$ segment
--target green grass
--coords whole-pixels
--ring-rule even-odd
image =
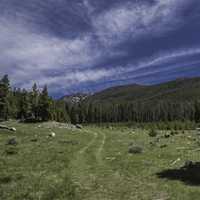
[[[158,177],[157,173],[170,169],[180,169],[184,164],[186,160],[199,161],[200,159],[199,155],[200,145],[198,137],[194,131],[185,131],[184,135],[181,130],[178,134],[165,139],[166,131],[158,131],[158,137],[149,137],[148,132],[140,129],[136,130],[125,127],[119,127],[108,129],[102,127],[88,126],[81,130],[70,130],[62,128],[38,128],[39,124],[20,124],[16,122],[7,122],[6,124],[18,128],[16,133],[0,130],[0,199],[5,200],[74,200],[78,199],[93,200],[162,200],[168,199],[173,200],[195,200],[199,199],[200,193],[200,185],[187,183],[177,179],[173,180]],[[144,152],[140,154],[128,154],[129,145],[141,146]],[[18,143],[16,146],[6,145],[8,139],[15,137]],[[48,136],[51,131],[56,133],[56,138],[49,138]]]

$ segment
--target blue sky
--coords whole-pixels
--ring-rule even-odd
[[[19,87],[30,89],[35,81],[42,87],[45,83],[48,85],[50,92],[53,96],[61,96],[65,94],[80,92],[92,92],[116,85],[135,83],[142,84],[153,84],[167,81],[183,77],[187,77],[200,76],[200,0],[194,0],[87,0],[0,0],[0,75],[9,74],[13,85]]]

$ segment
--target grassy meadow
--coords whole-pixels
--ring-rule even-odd
[[[199,200],[200,194],[200,165],[198,162],[200,159],[200,137],[196,131],[178,131],[174,132],[168,131],[159,131],[157,136],[153,137],[149,137],[149,131],[140,129],[136,129],[125,127],[108,127],[86,126],[81,129],[73,128],[68,128],[59,125],[55,126],[51,126],[51,122],[40,124],[24,124],[11,121],[3,124],[16,128],[17,132],[11,132],[4,130],[0,130],[0,200],[75,200],[79,199],[84,200],[190,200]],[[14,137],[16,143],[8,145],[8,141]],[[55,132],[55,137],[48,136],[51,132]],[[140,150],[131,152],[131,148]]]

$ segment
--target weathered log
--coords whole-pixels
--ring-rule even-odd
[[[11,131],[16,132],[16,128],[12,127],[9,127],[4,125],[0,125],[0,129],[8,130]]]

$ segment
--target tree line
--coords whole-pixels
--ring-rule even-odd
[[[8,75],[4,75],[0,80],[0,121],[11,119],[18,119],[25,122],[31,122],[46,121],[53,120],[61,122],[65,122],[70,120],[67,112],[65,103],[62,101],[57,101],[52,99],[49,95],[47,86],[45,85],[42,90],[39,90],[36,84],[34,84],[31,91],[28,91],[24,89],[17,88],[11,89],[10,83]]]
[[[158,122],[188,121],[195,122],[200,122],[200,100],[185,100],[181,101],[176,99],[170,100],[161,100],[157,99],[148,102],[136,101],[137,102],[126,101],[117,103],[115,102],[98,102],[90,101],[87,99],[78,103],[67,103],[61,100],[54,100],[49,95],[47,86],[44,86],[42,90],[38,89],[37,85],[34,84],[31,91],[28,91],[24,89],[16,88],[12,89],[7,74],[0,79],[0,120],[17,119],[28,122],[33,122],[54,120],[60,122],[72,122],[73,124],[84,123],[104,123],[111,122],[115,123],[124,122],[135,122],[139,123]]]
[[[124,102],[120,103],[110,102],[100,102],[96,103],[92,102],[88,102],[86,101],[78,104],[68,105],[68,112],[73,123],[102,123],[111,122],[115,123],[124,122],[134,122],[141,123],[156,122],[160,122],[187,121],[200,122],[200,100],[190,101],[184,101],[180,102],[175,100],[156,100],[154,101],[144,103],[140,101],[136,102]]]

